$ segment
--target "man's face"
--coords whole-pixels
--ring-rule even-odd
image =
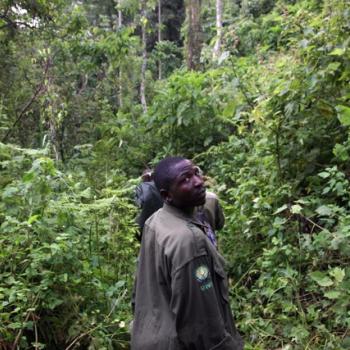
[[[205,202],[206,191],[204,186],[204,182],[202,178],[199,173],[199,169],[189,160],[183,160],[172,167],[171,171],[173,180],[171,185],[169,191],[167,191],[167,201],[172,205],[176,207],[181,209],[194,207],[196,206],[203,205]]]

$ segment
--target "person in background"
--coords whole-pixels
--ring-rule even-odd
[[[201,221],[209,224],[207,235],[216,248],[217,246],[217,236],[216,232],[224,227],[225,220],[223,211],[218,198],[216,194],[212,192],[207,191],[206,194],[205,204],[201,206],[196,207],[195,210],[197,216]]]
[[[215,231],[220,230],[224,227],[225,221],[223,210],[220,204],[218,196],[215,193],[207,191],[206,196],[206,200],[205,205],[201,208],[204,212],[205,216],[209,223]]]
[[[187,349],[200,350],[243,350],[243,342],[234,324],[229,302],[227,278],[224,269],[224,260],[206,234],[207,224],[198,219],[195,208],[204,205],[206,198],[206,192],[203,179],[191,161],[181,157],[168,157],[159,162],[154,173],[154,181],[164,201],[163,207],[151,216],[145,223],[138,264],[135,285],[134,321],[131,333],[131,350],[183,350]]]
[[[213,192],[206,191],[206,200],[204,205],[196,208],[197,213],[198,217],[205,221],[209,223],[211,229],[208,233],[209,237],[213,244],[217,247],[217,237],[216,232],[224,227],[225,221],[223,210],[221,206],[217,195]],[[200,168],[198,166],[198,171],[201,176],[205,182],[206,187],[211,181],[209,177],[205,176]]]
[[[152,170],[148,168],[143,171],[141,178],[142,182],[136,187],[135,194],[135,201],[137,205],[140,209],[140,212],[136,218],[136,221],[139,227],[139,233],[138,238],[141,242],[143,228],[146,220],[156,211],[163,206],[163,201],[157,188],[152,178]]]

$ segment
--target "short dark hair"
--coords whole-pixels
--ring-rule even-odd
[[[153,176],[153,174],[152,169],[148,168],[147,168],[145,169],[144,169],[142,173],[141,178],[143,182],[150,182],[152,180]]]
[[[186,160],[186,158],[178,156],[174,156],[176,157],[168,157],[160,161],[156,166],[153,175],[153,177],[155,184],[159,191],[162,189],[166,190],[170,190],[169,189],[174,179],[171,170],[175,165],[182,161]]]

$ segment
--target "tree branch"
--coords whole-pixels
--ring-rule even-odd
[[[23,328],[21,328],[18,333],[13,344],[12,345],[11,350],[16,350],[17,346],[18,343],[21,337],[23,332]],[[39,298],[39,294],[37,294],[32,304],[31,309],[35,307],[37,302]],[[27,322],[32,314],[32,311],[28,311],[25,318],[24,323]]]
[[[19,25],[20,26],[24,26],[27,27],[31,29],[33,29],[36,27],[22,21],[18,21],[10,19],[7,15],[0,14],[0,19],[3,19],[7,24],[4,25],[0,27],[0,30],[7,27],[11,27],[17,29]]]
[[[41,81],[37,86],[32,96],[22,109],[17,118],[10,129],[8,130],[6,134],[2,140],[3,143],[5,143],[15,127],[36,100],[45,89],[45,82],[51,64],[51,60],[48,58],[45,65],[45,68],[43,77]]]

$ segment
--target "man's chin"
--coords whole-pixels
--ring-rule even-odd
[[[204,194],[203,198],[200,198],[197,203],[196,206],[200,206],[204,205],[206,200],[206,196]]]

